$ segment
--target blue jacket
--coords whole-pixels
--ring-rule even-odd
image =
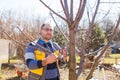
[[[44,42],[40,37],[40,39],[33,43],[28,44],[28,46],[32,46],[30,47],[27,47],[26,50],[25,57],[26,63],[29,69],[32,70],[35,70],[43,68],[42,64],[42,60],[37,60],[35,56],[37,56],[35,54],[35,50],[37,49],[31,47],[36,47],[39,48],[39,47],[40,46],[36,45],[39,44],[45,48],[50,50],[52,52],[56,51],[54,50],[59,50],[60,48],[57,43],[55,43],[51,41],[47,42],[49,43]],[[57,62],[55,62],[51,64],[48,64],[45,71],[46,71],[45,74],[39,75],[35,73],[34,73],[31,71],[29,72],[28,76],[28,80],[40,80],[41,76],[44,75],[45,76],[45,80],[59,80],[59,73],[58,69]],[[36,44],[34,43],[38,43],[37,44]]]

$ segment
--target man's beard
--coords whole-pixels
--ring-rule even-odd
[[[44,37],[44,39],[48,41],[52,39],[52,36],[48,36]]]

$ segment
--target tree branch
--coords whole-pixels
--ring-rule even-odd
[[[27,35],[29,34],[26,35],[18,26],[16,26],[21,33],[28,39],[31,41],[35,40],[33,39],[34,38],[30,36],[30,39]]]
[[[93,15],[92,20],[89,25],[89,30],[87,34],[87,36],[85,40],[87,39],[89,42],[89,37],[91,34],[92,28],[93,30],[93,26],[95,19],[95,18],[97,14],[98,9],[100,2],[100,0],[98,0],[98,2],[95,10],[94,17]]]
[[[87,14],[89,22],[90,25],[90,20],[89,11],[87,9]]]
[[[91,34],[91,32],[93,28],[93,26],[92,26],[95,19],[95,17],[97,13],[98,8],[100,1],[101,0],[98,0],[98,2],[94,15],[92,19],[92,24],[90,24],[88,34],[86,35],[84,43],[83,42],[82,46],[83,44],[81,52],[81,57],[80,61],[79,68],[77,75],[77,77],[80,75],[83,70],[83,66],[85,57],[84,55],[87,43],[88,40],[89,42],[89,37]]]
[[[67,0],[64,0],[64,4],[68,17],[69,15],[69,11],[68,4]]]
[[[97,14],[98,8],[99,8],[100,0],[98,0],[98,1],[95,11],[93,18],[91,23],[93,24],[95,20],[95,18]]]
[[[36,49],[40,50],[46,53],[46,54],[53,53],[51,51],[45,48],[40,45],[39,44],[39,48],[31,46],[29,46],[25,44],[20,42],[21,41],[16,40],[9,36],[10,35],[6,32],[4,32],[11,40],[23,46],[24,46]],[[36,44],[36,43],[35,42],[35,44]]]
[[[61,30],[57,24],[57,23],[54,18],[51,12],[50,14],[57,27],[61,33],[68,42],[70,41],[67,37]],[[80,52],[78,48],[75,46],[76,51],[79,52]]]
[[[69,43],[69,40],[59,27],[52,14],[51,12],[50,14],[51,16],[56,25],[56,26],[64,37]]]
[[[95,69],[99,62],[99,60],[102,56],[108,47],[112,39],[113,40],[114,39],[118,26],[119,28],[120,18],[120,14],[119,17],[114,30],[108,42],[104,47],[102,51],[101,49],[101,53],[100,51],[99,53],[96,57],[92,67],[86,79],[87,80],[89,80],[93,73]]]
[[[70,21],[73,22],[73,0],[71,0],[70,9]],[[65,1],[66,0],[64,0],[64,1]]]
[[[67,19],[68,24],[71,24],[69,16],[68,8],[67,7],[66,9],[67,4],[67,0],[64,0],[64,4],[63,4],[62,0],[60,0],[61,5],[63,9],[65,15]],[[65,5],[66,5],[65,7],[64,5]],[[66,2],[66,3],[65,3],[65,2]]]
[[[63,17],[57,13],[53,10],[41,0],[39,0],[42,4],[48,8],[49,10],[62,19],[67,22],[67,20]]]
[[[82,9],[81,6],[81,1],[79,5],[78,11],[73,24],[72,23],[72,28],[74,28],[76,24],[80,21],[83,15],[85,8],[85,7],[87,0],[83,0]]]

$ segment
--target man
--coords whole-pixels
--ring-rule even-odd
[[[29,72],[28,76],[28,80],[60,80],[60,77],[58,69],[58,57],[62,59],[62,61],[66,61],[66,51],[64,50],[61,51],[62,53],[61,57],[62,56],[61,58],[59,54],[58,56],[58,50],[60,51],[60,47],[54,42],[51,41],[51,40],[53,36],[53,28],[49,25],[51,24],[43,24],[41,27],[40,33],[41,37],[35,42],[31,42],[31,43],[27,45],[32,47],[28,47],[27,46],[25,55],[26,61],[26,63],[30,71]],[[51,52],[53,52],[48,54],[42,51],[35,48],[31,48],[34,47],[35,47],[39,48],[41,46],[51,51]],[[56,53],[57,55],[55,55]]]

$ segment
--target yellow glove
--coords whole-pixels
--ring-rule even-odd
[[[54,54],[56,57],[57,59],[60,55],[59,50],[56,50],[54,53]]]

